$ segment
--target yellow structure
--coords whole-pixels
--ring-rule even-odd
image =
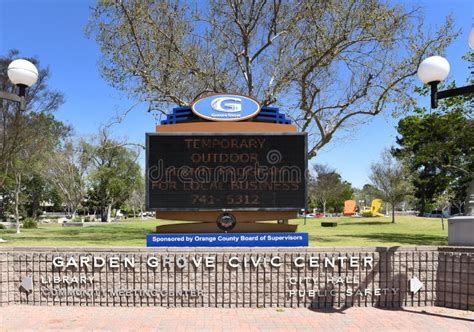
[[[382,200],[380,199],[374,199],[372,202],[370,207],[364,207],[362,213],[363,216],[370,217],[374,217],[378,216],[379,217],[383,217],[384,215],[380,213],[381,208],[382,204]]]

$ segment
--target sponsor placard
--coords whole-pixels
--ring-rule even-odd
[[[147,234],[147,247],[308,247],[308,233],[219,233],[202,233],[198,234]]]

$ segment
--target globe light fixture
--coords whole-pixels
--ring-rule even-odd
[[[3,99],[19,103],[20,105],[20,110],[25,110],[26,108],[25,102],[26,88],[31,86],[37,82],[38,78],[38,71],[34,64],[24,59],[17,59],[10,63],[7,69],[7,74],[11,82],[17,86],[19,90],[18,95],[4,91],[0,91],[0,99]]]
[[[448,61],[444,57],[438,56],[431,56],[422,61],[418,68],[417,74],[419,78],[423,83],[428,84],[435,82],[440,82],[444,80],[448,75],[450,70],[450,66]]]
[[[26,60],[22,59],[19,59],[12,61],[8,67],[7,72],[9,78],[15,85],[20,86],[24,86],[29,87],[36,83],[38,76],[38,72],[36,67],[30,62]]]
[[[451,89],[438,92],[437,87],[439,83],[447,78],[450,68],[449,62],[443,57],[439,56],[431,56],[422,61],[418,67],[417,76],[423,83],[431,85],[431,108],[437,108],[438,100],[450,97],[474,93],[474,85],[467,86],[459,88]],[[474,28],[470,31],[469,43],[474,45],[474,36]]]
[[[468,43],[471,49],[474,49],[474,25],[473,25],[470,32],[468,39]]]

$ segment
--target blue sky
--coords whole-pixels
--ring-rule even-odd
[[[0,53],[5,54],[9,49],[16,48],[25,56],[38,56],[43,66],[48,65],[53,73],[49,84],[52,88],[62,91],[66,97],[66,101],[57,114],[58,119],[74,126],[76,135],[85,135],[94,134],[100,125],[108,121],[113,115],[126,109],[134,103],[120,92],[110,87],[100,76],[97,69],[97,61],[101,55],[95,40],[86,38],[84,31],[93,1],[79,0],[0,0]],[[336,140],[327,145],[312,162],[325,163],[336,169],[344,179],[359,187],[368,182],[367,176],[371,163],[376,162],[382,150],[394,144],[396,135],[395,126],[398,120],[385,114],[372,119],[368,124],[361,126],[350,140]],[[422,7],[425,14],[427,26],[434,27],[443,23],[448,12],[453,14],[456,28],[462,29],[462,34],[448,49],[446,55],[451,65],[450,79],[454,79],[460,84],[464,84],[468,74],[467,64],[460,58],[468,51],[467,37],[473,21],[474,9],[474,0],[409,0],[396,2]],[[143,108],[138,108],[129,114],[125,121],[114,129],[115,134],[136,142],[144,142],[144,133],[154,131],[155,118]],[[421,105],[429,106],[429,98],[424,98],[419,100]]]

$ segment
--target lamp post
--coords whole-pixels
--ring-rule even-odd
[[[470,94],[474,93],[474,85],[470,85],[458,88],[439,91],[437,89],[438,84],[448,76],[450,68],[448,61],[444,58],[439,56],[432,56],[421,62],[417,72],[418,76],[423,83],[431,85],[431,108],[437,108],[438,104],[438,100],[451,97]],[[467,190],[464,216],[456,217],[448,219],[448,245],[465,245],[474,246],[474,212],[474,180],[473,178]],[[469,33],[468,42],[471,49],[474,49],[474,25]]]
[[[26,109],[25,97],[26,93],[26,88],[31,86],[37,82],[38,76],[38,72],[36,67],[30,62],[26,60],[22,59],[18,59],[11,62],[8,67],[7,72],[9,78],[11,82],[15,84],[18,88],[18,94],[11,93],[3,91],[0,91],[0,99],[12,101],[20,104],[20,110],[23,111]]]
[[[25,96],[26,94],[26,88],[31,86],[37,82],[38,76],[38,71],[34,64],[26,60],[22,59],[17,59],[10,63],[7,69],[7,74],[11,82],[18,87],[18,94],[16,94],[4,91],[0,91],[0,99],[6,100],[18,103],[20,107],[20,111],[24,111],[26,108]],[[0,242],[6,242],[1,237]],[[2,203],[3,205],[3,198]]]

